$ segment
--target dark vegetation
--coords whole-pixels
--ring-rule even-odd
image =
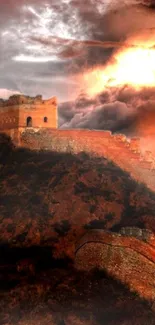
[[[39,325],[53,324],[62,325],[118,325],[153,325],[155,318],[147,303],[143,301],[137,296],[130,292],[123,286],[107,276],[103,272],[95,271],[90,274],[79,273],[75,270],[73,264],[75,242],[88,228],[104,228],[117,231],[123,226],[137,226],[155,231],[155,194],[149,191],[143,184],[139,184],[132,180],[128,174],[112,163],[105,159],[91,157],[83,153],[74,156],[70,154],[62,154],[55,152],[38,152],[14,147],[9,137],[1,134],[0,139],[0,324]],[[32,262],[35,268],[35,273],[31,272],[29,266]],[[21,263],[23,268],[19,273],[17,267]]]

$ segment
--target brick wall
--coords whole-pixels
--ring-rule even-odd
[[[20,137],[21,141],[20,145],[26,147],[34,149],[41,149],[54,150],[62,152],[67,152],[78,153],[84,151],[89,153],[91,152],[95,154],[104,155],[104,145],[106,141],[107,145],[110,139],[111,139],[111,135],[110,131],[101,131],[79,130],[66,130],[50,129],[44,130],[46,129],[38,130],[25,130],[21,131],[21,136]]]
[[[29,126],[35,127],[46,128],[57,128],[57,119],[58,121],[57,112],[57,101],[56,97],[51,98],[47,100],[42,100],[42,97],[38,95],[34,98],[28,97],[29,96],[13,95],[7,101],[1,100],[0,103],[0,131],[7,130],[19,127],[26,127],[28,124],[28,121],[30,121]]]
[[[88,231],[76,244],[75,261],[75,266],[78,270],[85,271],[89,271],[95,268],[97,268],[104,271],[111,276],[117,279],[129,287],[131,291],[137,292],[141,298],[148,300],[152,304],[155,300],[155,281],[154,277],[155,269],[155,249],[149,244],[130,236],[126,237],[114,232],[107,232],[104,230],[97,230],[93,229]]]
[[[15,128],[19,125],[19,113],[18,106],[13,106],[15,107],[6,107],[1,109],[0,112],[0,130]]]
[[[25,147],[37,150],[41,149],[57,151],[58,152],[66,152],[76,154],[82,152],[82,151],[90,154],[96,156],[104,157],[111,161],[125,171],[129,173],[131,177],[137,181],[145,184],[151,190],[155,191],[155,161],[154,156],[148,158],[146,155],[142,154],[140,146],[140,141],[136,138],[130,141],[123,135],[112,135],[110,131],[78,130],[69,130],[47,129],[24,129],[20,128],[19,145]]]
[[[81,152],[85,152],[91,155],[96,156],[104,157],[111,161],[125,171],[129,173],[131,177],[135,179],[135,180],[144,184],[153,191],[155,191],[155,157],[152,153],[144,152],[146,153],[141,152],[141,145],[139,139],[135,138],[131,140],[128,139],[122,134],[112,135],[110,131],[86,130],[87,129],[79,130],[66,130],[51,128],[29,128],[21,127],[14,129],[6,129],[5,133],[11,136],[12,140],[16,145],[28,148],[34,150],[38,150],[42,149],[51,151],[64,152],[76,154]]]
[[[36,104],[38,105],[32,104],[26,104],[22,105],[22,109],[19,109],[19,127],[26,127],[27,125],[27,119],[29,119],[30,118],[32,123],[32,127],[36,128],[38,127],[43,128],[41,127],[48,128],[56,128],[57,126],[57,108],[55,105],[43,103],[41,104]],[[45,122],[44,120],[45,118]]]

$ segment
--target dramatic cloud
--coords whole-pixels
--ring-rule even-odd
[[[48,0],[44,2],[40,0],[1,0],[0,23],[1,30],[0,35],[0,96],[5,98],[16,92],[34,96],[40,93],[45,98],[57,96],[59,104],[59,126],[66,128],[79,128],[110,129],[117,132],[121,130],[130,134],[142,130],[142,118],[143,114],[152,118],[145,119],[149,125],[154,115],[154,87],[155,83],[154,64],[155,42],[155,1],[147,0],[61,0]],[[141,88],[135,88],[138,84]]]
[[[119,88],[117,87],[109,88],[98,95],[92,100],[85,95],[87,94],[81,94],[75,102],[70,102],[62,103],[59,107],[59,127],[67,129],[72,128],[80,128],[97,129],[110,130],[117,133],[124,133],[129,136],[136,136],[134,135],[144,136],[154,134],[155,116],[155,87],[149,88],[143,88],[139,90],[136,90],[132,87],[128,86],[124,86]]]
[[[6,88],[6,80],[8,80],[8,89],[13,89],[9,86],[13,81],[16,85],[15,90],[23,92],[29,95],[33,95],[37,92],[41,92],[44,97],[49,97],[54,95],[58,96],[60,101],[65,100],[69,100],[76,96],[80,90],[81,86],[81,81],[77,80],[73,82],[77,73],[81,72],[87,68],[93,67],[99,64],[105,64],[112,54],[114,49],[119,48],[127,39],[127,35],[142,28],[151,28],[155,27],[155,15],[153,9],[153,1],[123,0],[125,1],[109,0],[89,0],[85,1],[81,0],[49,0],[46,2],[39,0],[9,0],[7,1],[1,0],[0,23],[1,30],[0,39],[1,46],[0,55],[0,75],[5,77],[5,85],[1,88]],[[54,80],[60,76],[61,79]],[[72,98],[68,95],[72,93]]]

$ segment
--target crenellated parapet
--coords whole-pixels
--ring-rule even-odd
[[[20,94],[16,94],[11,96],[6,100],[0,98],[0,108],[2,107],[6,107],[18,105],[27,104],[35,104],[33,105],[39,104],[43,104],[47,105],[52,104],[57,105],[57,98],[55,97],[53,97],[49,99],[44,100],[42,97],[42,95],[38,95],[34,97],[24,95]]]
[[[11,96],[6,100],[0,99],[0,107],[12,106],[17,105],[28,104],[32,104],[38,102],[42,102],[42,96],[40,95],[35,96],[37,97],[32,97],[19,94],[16,94]]]
[[[122,236],[129,237],[127,236],[132,237],[133,237],[143,241],[149,243],[155,247],[155,236],[153,232],[151,230],[147,229],[143,229],[136,227],[122,227],[120,231],[120,233]]]

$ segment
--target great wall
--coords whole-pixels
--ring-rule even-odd
[[[96,268],[106,271],[111,276],[117,279],[128,286],[131,291],[138,293],[140,297],[147,300],[151,305],[153,310],[155,310],[155,276],[154,278],[155,270],[155,239],[153,234],[148,233],[147,241],[132,235],[133,228],[130,228],[130,235],[111,232],[103,230],[91,230],[84,235],[77,243],[75,251],[75,267],[81,271],[89,271]],[[141,229],[136,229],[137,234],[141,232]],[[147,231],[145,229],[144,231],[146,236]]]
[[[18,103],[14,104],[14,98],[11,99],[11,108],[9,99],[5,104],[4,100],[0,102],[0,109],[4,117],[8,119],[10,112],[18,111],[17,115],[23,117],[17,121],[24,121],[18,124],[12,125],[1,124],[1,132],[9,135],[17,146],[28,148],[34,150],[45,150],[72,153],[86,152],[94,156],[104,157],[111,161],[125,171],[138,182],[145,184],[150,190],[155,191],[155,158],[150,151],[142,152],[139,138],[129,139],[123,135],[119,134],[114,135],[109,131],[85,130],[65,130],[57,128],[57,119],[56,100],[54,98],[44,104],[39,96],[31,101],[30,98],[21,97]],[[95,267],[103,269],[112,276],[117,278],[123,283],[128,285],[130,289],[136,291],[141,297],[146,299],[153,304],[155,300],[155,239],[154,234],[145,230],[130,228],[123,228],[120,233],[108,232],[104,230],[92,230],[87,232],[78,242],[75,251],[75,264],[78,269],[87,271]],[[32,115],[33,111],[33,121],[37,121],[30,125],[26,125],[27,117]],[[43,120],[45,113],[51,123],[44,125]],[[49,117],[50,111],[51,104],[54,109]],[[49,110],[44,111],[46,104]],[[52,122],[52,116],[54,116],[54,122]],[[19,113],[21,105],[21,109],[22,113]],[[16,107],[15,111],[12,106]]]
[[[75,130],[49,129],[45,130],[35,129],[20,129],[20,146],[36,149],[37,150],[42,149],[63,152],[70,152],[74,154],[84,151],[92,155],[103,157],[103,156],[111,161],[130,174],[132,178],[139,182],[144,183],[147,187],[153,191],[155,191],[155,157],[149,152],[142,153],[140,147],[140,139],[134,138],[130,140],[123,135],[112,135],[110,131]]]
[[[77,153],[85,150],[87,153],[99,156],[103,156],[112,161],[121,168],[126,171],[137,181],[145,184],[151,190],[155,191],[155,156],[149,151],[142,152],[139,138],[128,139],[125,135],[119,134],[113,134],[109,131],[90,130],[84,129],[86,130],[68,130],[58,129],[57,102],[56,96],[44,101],[41,95],[32,98],[28,96],[20,95],[14,95],[5,101],[0,99],[0,115],[1,119],[0,126],[0,131],[8,134],[16,145],[38,150],[40,149],[53,150],[64,152],[68,152]]]

